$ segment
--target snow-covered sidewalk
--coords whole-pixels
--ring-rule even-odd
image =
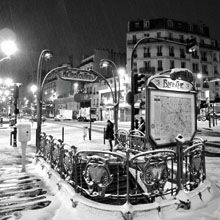
[[[72,207],[69,196],[74,195],[74,191],[66,186],[69,191],[68,195],[59,191],[56,182],[42,177],[42,168],[32,163],[35,153],[35,134],[36,124],[34,124],[32,128],[32,139],[27,148],[27,171],[22,173],[21,170],[21,151],[19,142],[17,149],[9,145],[9,140],[10,128],[5,128],[0,130],[0,140],[1,138],[0,152],[0,219],[8,219],[37,220],[46,219],[51,220],[70,219],[81,220],[82,216]],[[103,141],[103,135],[97,132],[92,132],[92,141],[88,140],[88,136],[85,141],[82,138],[82,130],[65,127],[65,140],[70,146],[75,145],[80,150],[88,149],[101,150],[108,150],[109,146],[108,143],[104,144]],[[183,213],[182,217],[178,216],[178,219],[187,220],[191,215],[195,219],[212,219],[219,220],[218,216],[220,216],[220,201],[217,199],[207,206],[202,212],[200,211],[190,212],[189,214]],[[206,158],[207,177],[220,186],[220,172],[219,174],[220,163],[219,158]],[[217,127],[208,128],[208,122],[198,122],[198,130],[206,131],[208,132],[203,132],[203,138],[208,140],[220,143],[220,121]],[[47,123],[43,123],[43,131],[50,132],[54,131],[53,135],[56,139],[60,137],[56,131],[57,125]],[[11,198],[6,196],[9,194],[14,196]],[[40,192],[45,192],[41,194],[31,192]],[[108,219],[108,216],[103,216],[102,218]],[[30,199],[30,195],[34,196]],[[199,137],[201,134],[197,133]],[[158,217],[157,219],[162,219]]]

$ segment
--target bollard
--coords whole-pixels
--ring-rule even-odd
[[[0,123],[1,128],[3,125],[3,118],[1,116]]]
[[[27,142],[21,142],[22,156],[22,162],[21,160],[22,164],[22,167],[21,172],[25,172],[26,170],[26,154]]]
[[[105,129],[104,127],[103,139],[103,143],[105,144]]]
[[[13,137],[13,147],[17,147],[17,128],[18,127],[14,126]]]
[[[88,128],[89,132],[89,140],[91,140],[91,128]]]
[[[87,136],[87,131],[88,127],[84,126],[83,129],[83,140],[85,140]]]
[[[22,167],[21,172],[25,172],[26,170],[26,154],[27,142],[31,140],[31,125],[29,124],[19,124],[17,125],[18,129],[18,141],[22,142],[21,143],[22,154],[22,158],[21,163],[22,161]]]
[[[12,146],[12,141],[14,133],[14,131],[11,131],[10,134],[10,146]]]
[[[64,143],[64,127],[62,127],[62,140]]]
[[[185,141],[184,137],[180,134],[179,133],[175,139],[177,144],[177,158],[178,156],[177,161],[178,159],[177,164],[177,179],[178,191],[181,190],[182,190],[183,173],[183,145],[185,142]]]

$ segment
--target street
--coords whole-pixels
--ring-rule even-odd
[[[60,216],[65,215],[65,219],[70,219],[74,216],[75,219],[81,219],[75,212],[73,209],[64,204],[62,198],[55,196],[53,182],[44,183],[39,175],[40,170],[37,172],[31,163],[34,157],[36,149],[35,144],[35,137],[36,123],[33,123],[31,131],[31,140],[28,145],[27,150],[27,166],[30,172],[31,173],[24,173],[20,172],[21,156],[20,142],[16,149],[9,145],[9,136],[11,129],[7,127],[0,130],[1,146],[0,152],[1,154],[0,163],[2,168],[0,170],[0,195],[1,199],[0,206],[0,216],[4,216],[4,219],[9,219],[13,217],[27,219],[31,216],[38,216],[36,219],[43,216],[47,216],[47,219],[60,219]],[[83,140],[83,127],[88,125],[88,123],[77,122],[73,121],[55,122],[51,120],[48,120],[42,124],[42,131],[48,135],[52,135],[56,139],[62,139],[62,128],[64,128],[64,142],[69,145],[69,147],[73,145],[77,147],[77,150],[85,150],[89,149],[98,150],[107,150],[110,148],[107,141],[104,145],[103,134],[103,130],[105,126],[105,123],[101,122],[92,123],[92,140],[90,141],[87,134],[86,140]],[[220,167],[220,161],[218,157],[206,157],[206,161],[207,177],[219,186],[220,186],[220,173],[218,172]],[[212,129],[207,129],[207,123],[199,123],[198,130],[198,136],[210,140],[217,142],[219,141],[219,126]],[[127,123],[120,123],[118,127],[125,129],[129,128],[129,122]],[[220,148],[216,147],[209,147],[208,150],[216,152],[220,152]],[[203,214],[208,215],[205,209]],[[19,122],[27,122],[27,120],[22,120]],[[23,210],[30,210],[27,212]]]

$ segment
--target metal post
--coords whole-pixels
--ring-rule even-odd
[[[177,137],[176,136],[177,150],[177,179],[178,191],[182,189],[183,172],[183,144],[185,141],[181,135]]]
[[[215,125],[215,116],[214,107],[214,103],[212,104],[213,110],[213,128]]]
[[[92,121],[91,114],[91,99],[90,101],[90,121],[89,134],[89,140],[91,140],[92,124],[92,122],[91,119]]]
[[[18,127],[14,126],[13,137],[13,147],[17,147],[17,128]]]
[[[17,118],[18,110],[17,106],[18,100],[18,94],[15,94],[14,99],[14,116],[15,114],[14,123],[14,127],[13,142],[13,147],[17,147],[17,127],[16,129],[17,122]],[[15,83],[14,87],[15,91],[19,91],[17,90],[19,89],[17,85]]]
[[[42,50],[40,55],[39,57],[37,69],[37,86],[38,90],[37,95],[37,122],[36,139],[36,152],[38,152],[40,148],[40,136],[41,132],[42,116],[42,91],[44,82],[49,74],[54,71],[60,68],[64,68],[63,67],[59,67],[54,69],[47,73],[43,80],[42,84],[41,82],[42,80],[41,78],[42,64],[44,57],[45,59],[46,54],[48,55],[47,57],[49,60],[49,55],[52,56],[51,51],[47,49],[43,49],[45,50]]]
[[[64,142],[64,127],[62,127],[62,142]]]
[[[40,148],[40,139],[41,127],[41,123],[42,107],[42,99],[41,82],[41,77],[42,61],[45,52],[47,51],[43,50],[40,55],[39,57],[37,71],[37,85],[38,89],[37,96],[37,121],[36,138],[36,152],[38,152]]]
[[[105,129],[104,127],[103,139],[103,143],[105,144]]]
[[[127,175],[126,184],[126,203],[129,204],[130,202],[130,187],[129,180],[130,182],[129,173],[129,153],[130,153],[128,149],[126,152],[126,177]]]
[[[211,123],[210,110],[210,104],[208,104],[208,118],[209,124],[209,128],[211,128]]]

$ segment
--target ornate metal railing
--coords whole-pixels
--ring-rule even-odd
[[[142,189],[141,195],[144,196],[145,200],[152,201],[159,196],[163,197],[169,194],[173,195],[177,193],[178,189],[177,179],[175,177],[175,173],[174,164],[177,159],[177,155],[175,151],[169,150],[153,150],[155,151],[150,151],[137,154],[129,160],[130,165],[129,168],[133,174],[135,178],[135,190],[133,193],[129,192],[133,197],[140,197],[140,193],[138,189],[138,183]]]
[[[200,139],[194,139],[193,144],[187,147],[178,143],[175,150],[164,149],[147,151],[143,148],[133,148],[127,145],[122,152],[115,152],[91,150],[77,151],[77,147],[64,144],[61,140],[53,139],[54,138],[43,133],[41,135],[41,143],[38,156],[42,158],[49,163],[52,169],[59,173],[61,177],[71,184],[77,192],[92,200],[103,203],[110,204],[123,204],[127,202],[134,204],[144,204],[154,202],[157,197],[161,197],[165,199],[166,197],[175,196],[179,190],[184,189],[190,191],[197,187],[206,177],[205,172],[204,142]],[[122,132],[126,136],[127,134]]]
[[[184,163],[183,170],[183,182],[184,188],[190,191],[198,186],[200,182],[202,182],[206,177],[205,158],[205,148],[203,140],[199,138],[195,138],[193,141],[193,145],[183,150],[183,165]]]

